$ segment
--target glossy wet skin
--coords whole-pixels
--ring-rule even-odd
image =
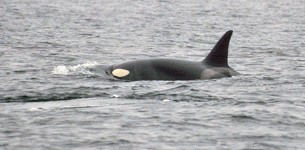
[[[150,59],[146,60],[140,60],[124,63],[117,65],[111,66],[107,69],[108,74],[113,76],[119,79],[129,80],[133,81],[138,80],[190,80],[199,79],[202,68],[202,67],[199,62],[184,61],[180,60],[170,59]],[[113,72],[117,69],[122,69],[127,70],[131,73],[123,77],[119,77],[113,74]]]
[[[138,80],[186,80],[207,79],[212,79],[225,77],[229,77],[240,74],[228,67],[215,67],[206,65],[202,62],[197,62],[181,60],[171,59],[148,59],[146,60],[140,60],[124,63],[117,65],[111,66],[106,70],[107,74],[119,79],[135,81]],[[129,73],[124,76],[119,75],[114,72],[119,69],[123,69],[128,71]]]

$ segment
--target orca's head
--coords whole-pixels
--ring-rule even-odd
[[[108,67],[105,71],[106,74],[112,77],[119,79],[126,80],[130,80],[131,78],[131,74],[133,74],[132,68],[133,67],[129,65],[125,65],[119,64],[121,65],[113,65]]]

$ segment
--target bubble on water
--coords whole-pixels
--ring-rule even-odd
[[[110,96],[112,98],[119,98],[121,96],[116,94],[115,94]]]
[[[32,107],[27,110],[31,111],[40,111],[44,109],[42,108]]]
[[[172,100],[167,99],[165,99],[161,101],[165,102],[170,102]]]

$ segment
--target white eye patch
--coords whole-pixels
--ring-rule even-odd
[[[129,71],[124,69],[116,69],[112,71],[112,75],[116,77],[124,77],[128,75],[129,73]]]

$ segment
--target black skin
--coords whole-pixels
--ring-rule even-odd
[[[107,70],[107,74],[111,75],[111,72],[116,69],[124,69],[129,71],[130,73],[126,76],[118,79],[135,81],[138,80],[192,80],[199,79],[202,71],[203,67],[200,62],[196,62],[180,60],[172,59],[148,59],[146,60],[140,60],[123,63],[115,66],[110,66]]]

